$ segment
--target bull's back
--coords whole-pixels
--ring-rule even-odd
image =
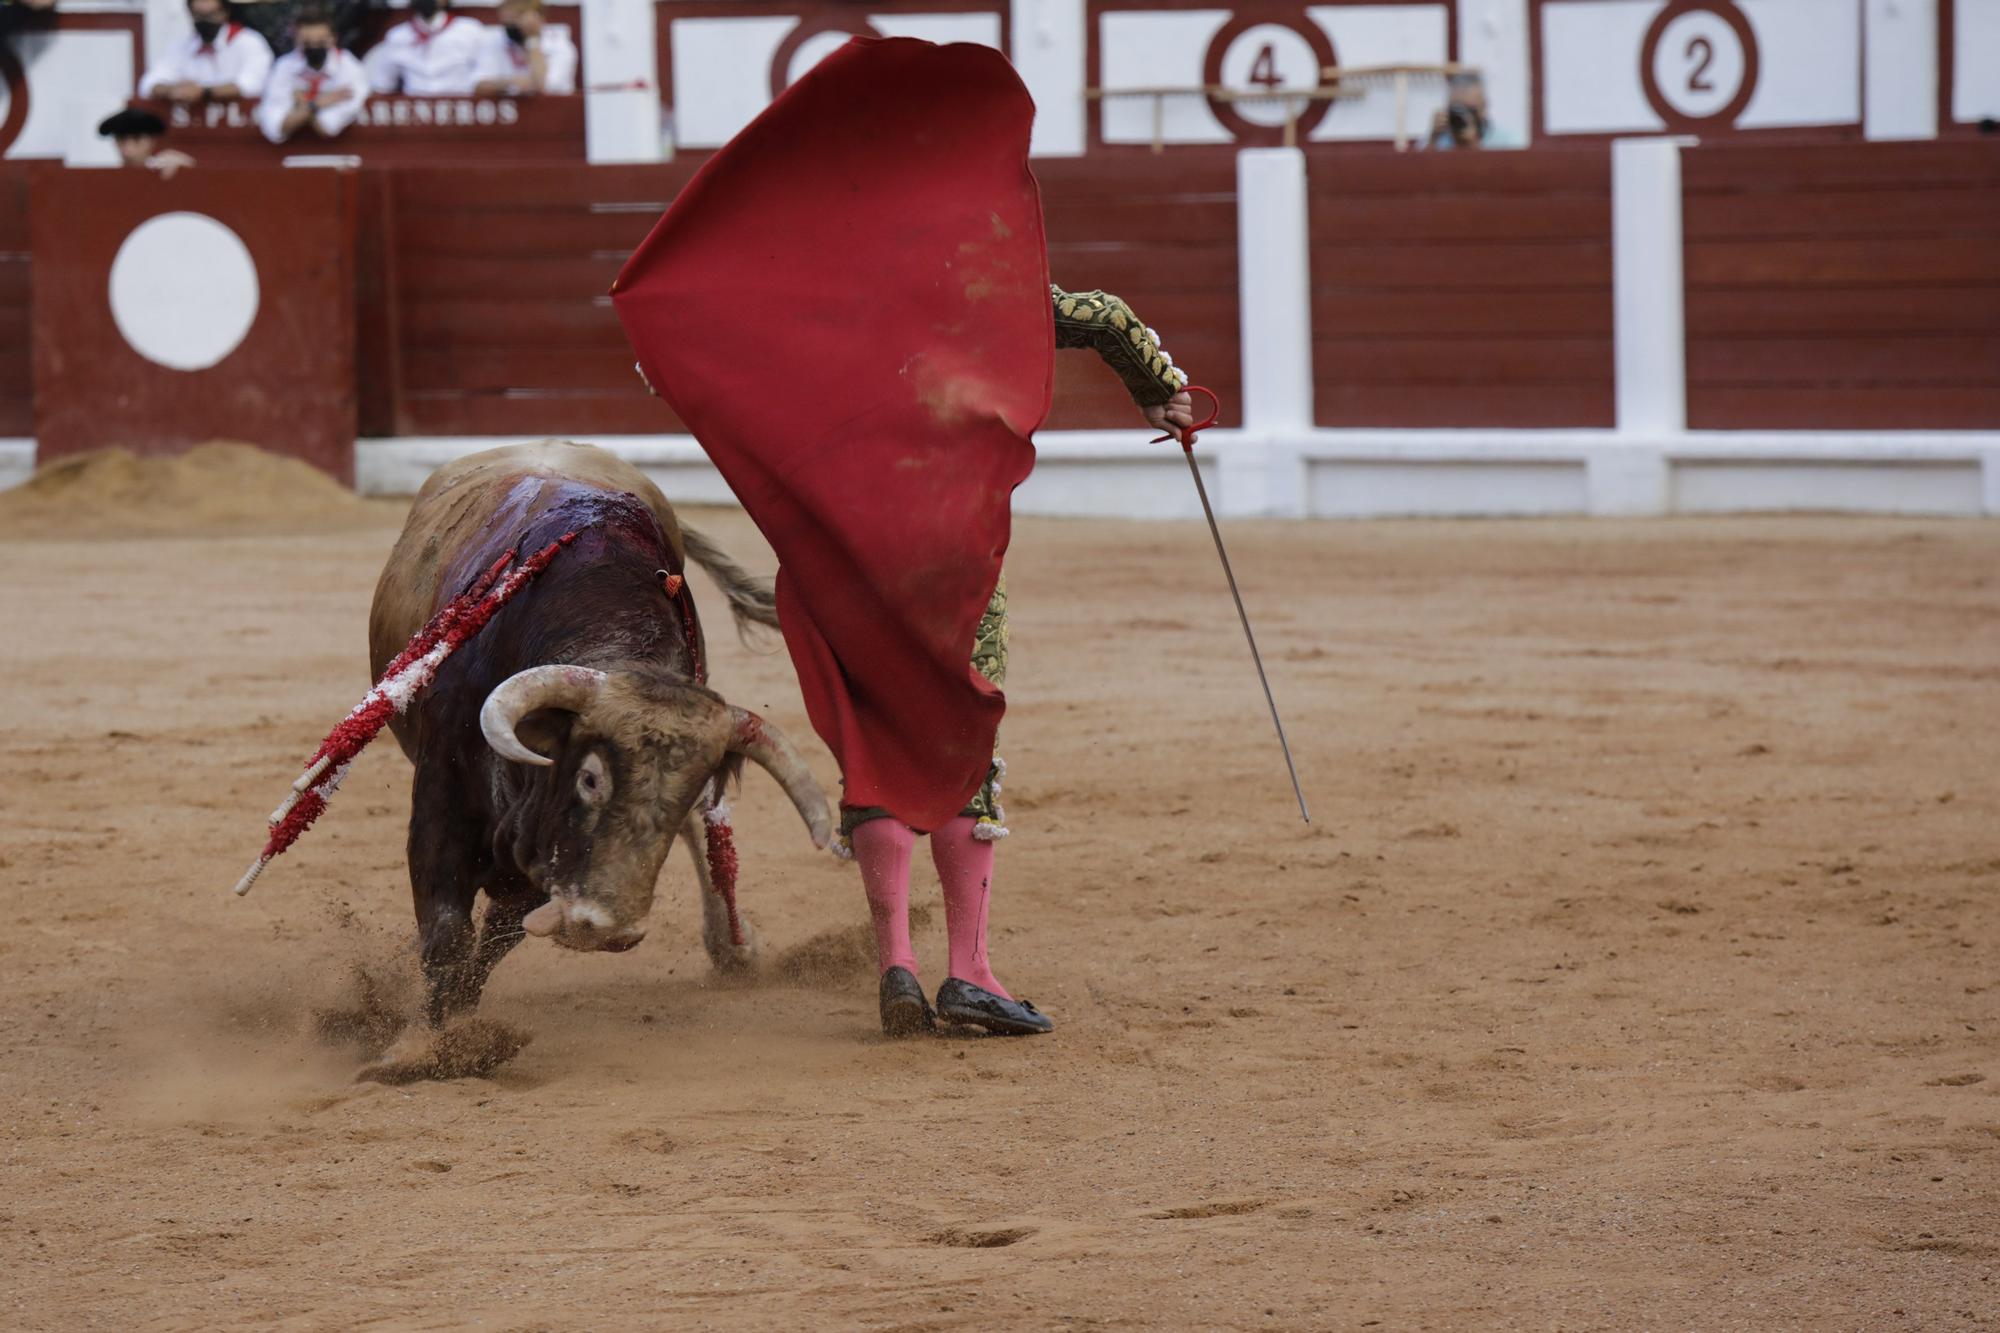
[[[589,491],[637,495],[653,513],[679,565],[683,557],[683,543],[671,506],[659,488],[634,466],[595,445],[549,440],[497,448],[466,456],[438,469],[421,488],[376,587],[369,624],[371,677],[375,677],[439,609],[477,573],[514,546],[537,519],[555,507]]]

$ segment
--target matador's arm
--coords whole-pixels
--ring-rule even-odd
[[[1157,334],[1146,326],[1123,300],[1101,291],[1071,293],[1051,285],[1057,348],[1088,348],[1096,350],[1118,375],[1134,399],[1141,407],[1156,407],[1167,403],[1184,389],[1188,380],[1161,346]]]

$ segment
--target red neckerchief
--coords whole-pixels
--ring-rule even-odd
[[[242,25],[233,22],[228,24],[220,35],[222,45],[226,47],[231,43],[242,30]],[[208,42],[202,42],[198,48],[197,55],[205,54],[212,56],[218,54],[215,44]]]
[[[418,25],[422,21],[414,16],[410,21],[410,27],[415,35],[415,39],[420,48],[426,47],[431,39],[444,31],[451,21],[451,17],[441,11],[442,21],[435,30],[428,30]]]

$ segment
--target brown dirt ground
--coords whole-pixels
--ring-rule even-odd
[[[492,1077],[394,1087],[351,1083],[358,1056],[315,1030],[367,968],[393,993],[410,971],[403,838],[409,769],[387,742],[367,754],[328,818],[242,902],[228,894],[303,753],[361,692],[368,593],[393,534],[378,505],[313,535],[58,541],[0,527],[5,694],[0,789],[0,1324],[27,1329],[583,1327],[1954,1328],[2000,1313],[2000,748],[2000,524],[1837,521],[1232,525],[1233,545],[1320,824],[1300,827],[1206,536],[1199,526],[1025,521],[1016,533],[1009,793],[993,942],[1000,974],[1059,1018],[1053,1038],[886,1043],[876,1033],[858,880],[812,853],[772,783],[753,775],[743,804],[744,902],[766,945],[760,977],[712,979],[679,853],[648,945],[616,958],[525,947],[501,968],[482,1013],[534,1038]],[[721,688],[806,737],[786,661],[715,634]],[[769,557],[739,515],[703,520],[754,566]],[[940,921],[918,941],[933,985],[943,962]]]

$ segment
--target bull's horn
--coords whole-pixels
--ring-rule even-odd
[[[729,710],[734,726],[729,750],[754,760],[779,782],[808,826],[815,846],[824,850],[831,840],[831,822],[825,793],[796,749],[783,733],[753,712],[730,705]]]
[[[516,733],[521,719],[537,709],[558,708],[581,713],[593,702],[607,677],[602,671],[571,665],[544,665],[523,670],[504,681],[489,694],[480,711],[480,727],[489,746],[500,756],[511,761],[538,766],[549,766],[555,761],[523,745]]]

